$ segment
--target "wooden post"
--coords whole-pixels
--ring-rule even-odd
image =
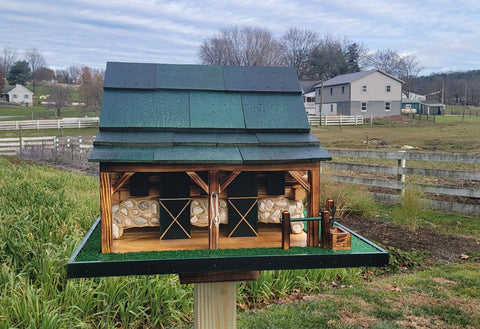
[[[318,217],[320,210],[320,190],[319,192],[320,184],[320,164],[318,161],[318,168],[309,171],[310,194],[309,197],[309,210],[308,212],[310,217]],[[319,246],[319,225],[318,221],[309,221],[307,224],[307,246]]]
[[[320,244],[322,248],[328,248],[330,245],[329,240],[330,242],[330,230],[331,226],[330,215],[330,211],[324,208],[321,212],[321,219],[322,217],[321,224],[321,239]]]
[[[217,328],[228,329],[236,329],[236,282],[212,282],[210,283],[196,283],[194,286],[194,329],[213,329]]]
[[[209,249],[219,249],[219,227],[212,222],[214,217],[215,218],[220,215],[216,206],[218,204],[219,194],[219,190],[218,171],[209,171],[209,178],[208,182],[209,186]]]
[[[282,216],[282,247],[285,251],[290,249],[290,229],[291,231],[290,224],[290,213],[287,211],[283,211]]]
[[[112,240],[112,205],[111,200],[112,192],[111,179],[110,172],[100,172],[100,202],[101,224],[101,253],[107,253],[111,252]]]
[[[397,175],[397,180],[402,183],[403,183],[403,187],[400,194],[401,194],[402,198],[405,194],[405,186],[406,176],[402,171],[402,173]],[[406,159],[404,158],[400,158],[402,159],[398,159],[398,166],[399,172],[402,168],[403,170],[406,166]],[[404,153],[407,151],[398,151]]]

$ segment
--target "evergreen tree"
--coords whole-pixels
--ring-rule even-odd
[[[23,61],[18,61],[16,62],[11,66],[6,78],[7,78],[8,83],[11,85],[19,84],[24,85],[30,77],[31,72],[29,64],[26,60],[21,60]]]

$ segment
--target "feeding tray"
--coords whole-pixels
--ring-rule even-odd
[[[330,245],[329,247],[334,250],[350,250],[351,248],[351,234],[347,231],[337,226],[330,229]]]

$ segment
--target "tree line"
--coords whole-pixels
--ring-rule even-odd
[[[0,56],[0,91],[4,87],[6,83],[13,85],[19,84],[24,85],[28,82],[32,82],[32,87],[34,94],[36,86],[40,82],[46,82],[51,84],[51,93],[48,97],[48,105],[55,108],[57,115],[61,116],[61,109],[72,102],[73,94],[73,88],[77,88],[78,94],[82,102],[88,108],[96,110],[100,109],[103,90],[104,70],[93,69],[87,66],[71,66],[67,68],[53,70],[48,67],[46,60],[42,53],[37,48],[27,49],[25,52],[23,58],[18,57],[16,50],[8,47],[3,47],[3,52]]]

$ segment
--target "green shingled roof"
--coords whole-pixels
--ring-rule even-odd
[[[294,68],[153,64],[131,63],[115,63],[107,63],[100,120],[100,130],[90,157],[91,161],[108,162],[191,163],[233,163],[296,162],[325,160],[331,158],[311,133],[301,95],[300,85]]]

